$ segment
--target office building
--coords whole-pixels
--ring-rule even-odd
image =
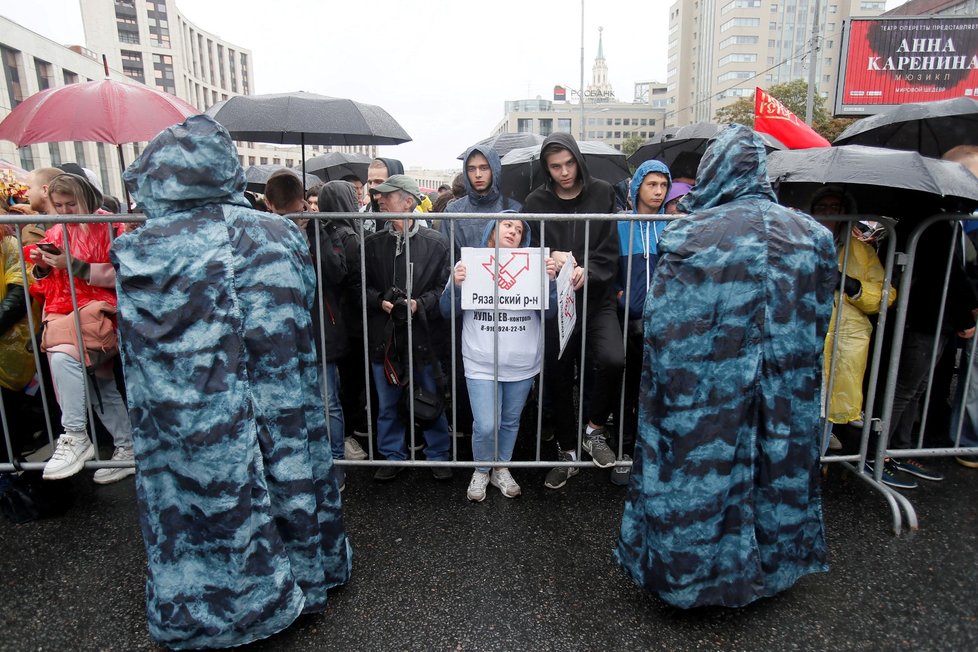
[[[713,121],[716,111],[742,97],[752,97],[756,86],[764,88],[798,79],[809,80],[810,66],[814,65],[817,91],[826,100],[826,106],[832,106],[842,42],[843,21],[850,17],[881,15],[885,8],[885,0],[681,0],[670,5],[667,62],[667,87],[668,107],[665,118],[667,126]],[[813,58],[811,49],[816,3],[819,9],[817,49]]]

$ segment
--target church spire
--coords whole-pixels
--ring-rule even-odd
[[[603,52],[603,27],[598,27],[599,35],[599,42],[597,54],[592,69],[592,81],[589,85],[586,91],[586,100],[590,102],[609,102],[614,100],[614,93],[608,78],[608,69]]]

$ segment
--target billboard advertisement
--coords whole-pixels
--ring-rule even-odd
[[[836,116],[874,115],[899,104],[948,99],[961,96],[978,97],[978,16],[929,16],[867,19],[854,18],[847,21],[841,54],[834,112]]]

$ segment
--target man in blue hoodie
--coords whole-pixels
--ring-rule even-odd
[[[656,263],[658,238],[668,222],[644,220],[639,216],[665,213],[665,199],[672,185],[670,170],[662,161],[650,160],[641,164],[632,177],[629,191],[633,217],[618,222],[620,256],[618,268],[618,309],[623,323],[627,323],[624,411],[621,421],[623,434],[621,455],[624,459],[633,447],[637,424],[638,395],[641,373],[643,334],[642,313]],[[611,477],[613,484],[626,485],[629,475],[627,466],[616,467]]]
[[[488,147],[476,145],[469,148],[464,155],[463,183],[467,194],[450,202],[446,209],[445,213],[498,213],[509,210],[519,212],[522,207],[520,203],[500,193],[501,165],[499,157],[495,151]],[[466,220],[455,221],[454,250],[457,258],[462,247],[479,247],[488,219]],[[450,237],[449,220],[442,220],[439,228],[446,237]]]

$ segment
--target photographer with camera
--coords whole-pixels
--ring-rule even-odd
[[[411,398],[418,407],[419,391],[427,398],[441,398],[436,377],[441,378],[437,360],[430,350],[429,323],[440,319],[439,297],[448,280],[451,267],[446,237],[410,218],[389,220],[390,229],[371,234],[365,241],[366,288],[365,295],[368,317],[368,332],[372,373],[379,400],[377,450],[385,459],[396,462],[406,460],[405,424],[409,406],[401,404]],[[369,190],[381,212],[412,213],[421,197],[417,184],[409,176],[396,174]],[[436,409],[422,425],[426,444],[424,453],[427,460],[448,460],[450,441],[446,416]],[[409,313],[413,346],[415,397],[406,392],[409,382],[408,324]],[[384,466],[373,475],[376,481],[393,481],[403,466]],[[453,473],[449,467],[432,467],[433,476],[440,481],[450,479]]]

